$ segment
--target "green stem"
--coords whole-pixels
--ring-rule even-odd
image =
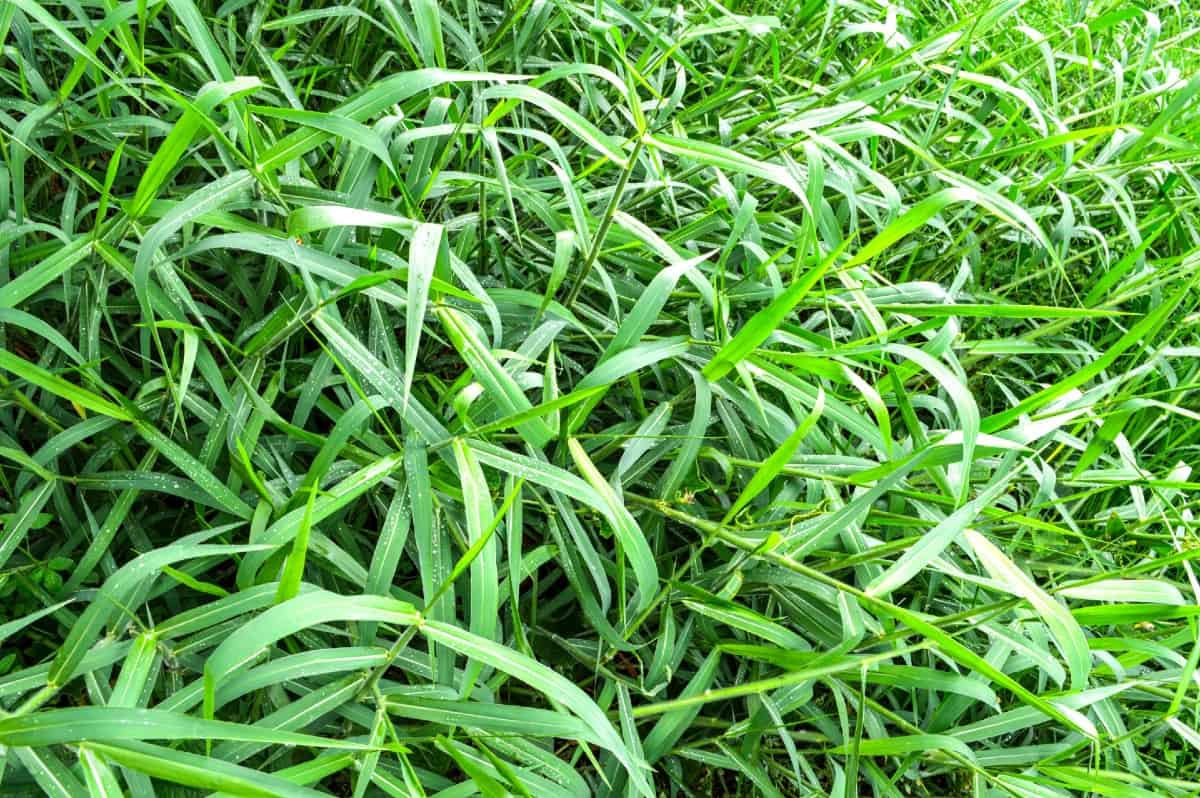
[[[569,310],[581,291],[598,257],[599,252],[613,221],[626,185],[634,168],[643,145],[643,138],[639,136],[635,142],[633,150],[619,178],[609,202],[579,276],[562,304]]]

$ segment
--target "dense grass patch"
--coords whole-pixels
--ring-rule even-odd
[[[1195,498],[1200,429],[1197,293],[1200,17],[1186,2],[768,3],[370,0],[0,0],[0,771],[5,795],[472,796],[1192,796],[1200,794]]]

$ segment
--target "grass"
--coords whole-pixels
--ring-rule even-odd
[[[786,3],[355,0],[345,3],[250,0],[5,0],[0,9],[0,772],[5,795],[96,796],[808,796],[1143,797],[1200,795],[1200,650],[1196,463],[1200,461],[1200,230],[1200,15],[1187,3],[1004,1]]]

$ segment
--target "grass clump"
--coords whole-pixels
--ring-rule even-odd
[[[54,795],[439,796],[1192,796],[1200,794],[1195,498],[1198,437],[1196,308],[1200,19],[1186,3],[653,3],[187,0],[6,0],[0,7],[0,639],[0,767],[5,791]]]

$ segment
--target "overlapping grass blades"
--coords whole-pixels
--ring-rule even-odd
[[[6,792],[60,796],[725,796],[1190,796],[1200,794],[1195,499],[1199,436],[1197,310],[1200,15],[1186,3],[685,3],[435,0],[284,3],[259,0],[3,0],[0,9],[0,781]]]

